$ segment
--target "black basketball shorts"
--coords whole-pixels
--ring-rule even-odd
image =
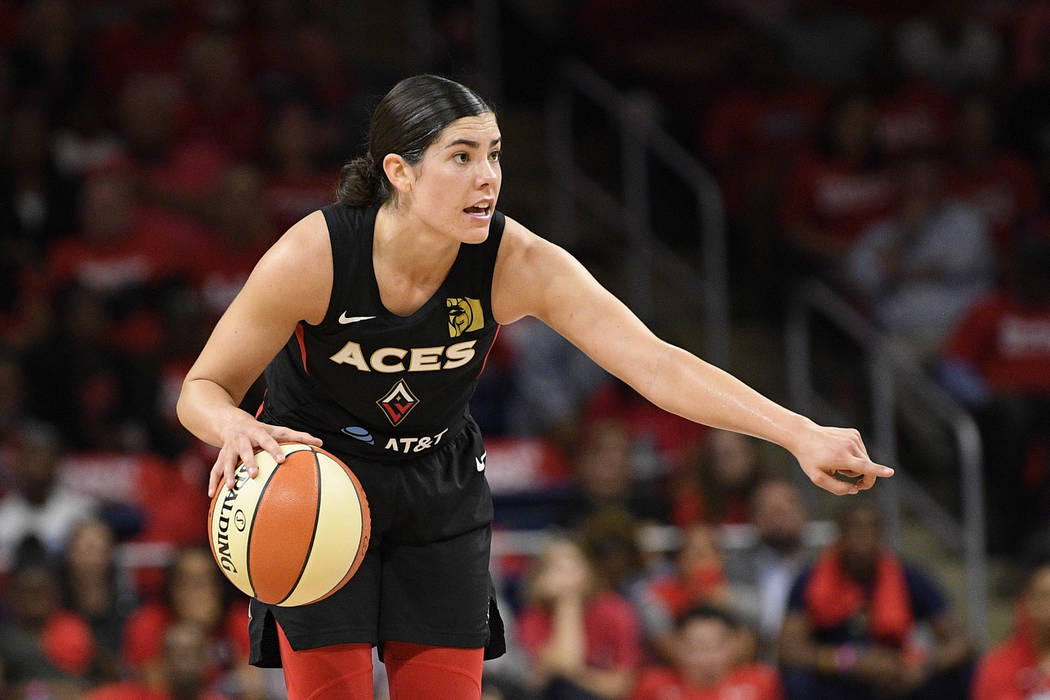
[[[480,432],[471,420],[456,437],[442,447],[412,462],[371,462],[335,453],[351,467],[363,486],[372,513],[370,546],[357,572],[343,588],[327,598],[306,606],[280,607],[250,600],[251,664],[262,667],[281,666],[275,623],[280,625],[294,650],[349,643],[381,644],[384,640],[463,648],[485,647],[487,659],[501,655],[504,649],[503,626],[497,608],[488,569],[493,511],[491,496],[484,472],[484,453]]]

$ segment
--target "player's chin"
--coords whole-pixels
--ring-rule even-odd
[[[458,237],[462,242],[471,243],[479,243],[484,242],[487,238],[489,233],[490,219],[482,219],[479,217],[466,215],[467,220],[463,226],[459,227],[459,233]]]

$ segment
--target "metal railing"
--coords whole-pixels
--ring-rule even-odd
[[[971,415],[926,375],[913,359],[896,349],[873,325],[826,285],[814,282],[802,287],[793,299],[787,326],[787,365],[789,397],[794,407],[807,415],[816,415],[826,420],[852,422],[818,393],[811,376],[814,363],[811,350],[812,320],[818,316],[831,323],[861,348],[867,370],[867,381],[870,388],[871,450],[874,460],[895,466],[896,476],[878,483],[877,494],[887,518],[888,537],[899,546],[901,505],[917,516],[949,549],[963,557],[966,581],[968,623],[974,641],[983,647],[988,639],[987,623],[988,607],[986,580],[985,531],[983,496],[982,449],[978,429]],[[920,403],[925,415],[947,428],[954,442],[961,485],[961,520],[946,509],[897,463],[897,395],[904,387],[909,401]]]
[[[574,242],[577,205],[583,206],[607,226],[623,234],[628,242],[629,305],[644,319],[651,318],[654,309],[653,282],[657,273],[677,290],[683,301],[702,317],[706,343],[705,358],[717,366],[728,367],[729,355],[728,284],[724,213],[721,192],[715,179],[696,159],[645,113],[638,103],[623,95],[611,84],[581,62],[566,63],[555,80],[548,105],[548,150],[553,173],[550,197],[552,215],[551,228],[567,241]],[[679,177],[696,199],[698,215],[695,224],[702,257],[695,267],[662,243],[652,229],[650,194],[650,160],[655,160]],[[613,194],[574,162],[574,99],[584,97],[612,121],[618,133],[621,164],[621,191]]]

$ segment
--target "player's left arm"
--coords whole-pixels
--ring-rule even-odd
[[[492,292],[494,316],[499,323],[508,323],[530,314],[548,324],[609,372],[617,376],[657,406],[699,423],[755,436],[783,446],[794,455],[809,478],[820,487],[840,495],[872,487],[876,477],[893,475],[890,469],[872,462],[857,430],[821,426],[773,402],[728,373],[658,338],[620,301],[600,285],[577,260],[561,248],[540,238],[508,217],[496,265]],[[862,476],[855,486],[834,477],[835,472]]]

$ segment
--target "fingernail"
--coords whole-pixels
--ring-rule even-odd
[[[881,471],[882,476],[887,476],[885,477],[891,476],[894,474],[894,470],[890,468],[885,468]]]

